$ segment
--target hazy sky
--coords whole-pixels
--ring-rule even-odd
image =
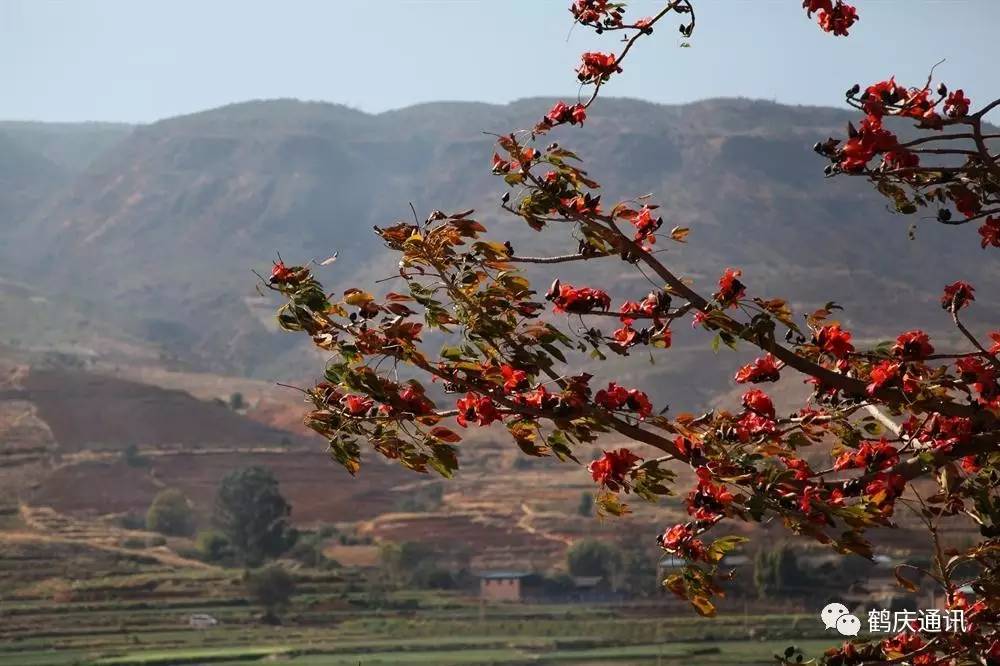
[[[0,119],[148,121],[249,99],[284,97],[332,101],[375,112],[432,100],[470,100],[500,102],[535,95],[577,95],[573,71],[580,52],[597,47],[612,51],[614,37],[601,38],[583,29],[570,30],[569,0],[156,0],[0,0]],[[675,104],[714,96],[747,96],[793,103],[837,105],[845,88],[896,74],[901,83],[922,83],[934,62],[946,58],[936,73],[953,87],[963,87],[974,102],[1000,94],[997,41],[1000,30],[1000,0],[856,0],[862,19],[848,40],[824,34],[805,17],[800,0],[698,0],[699,24],[690,49],[681,49],[673,23],[641,46],[606,93]],[[648,15],[663,3],[641,0],[629,3],[636,14]]]

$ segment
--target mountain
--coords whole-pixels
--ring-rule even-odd
[[[126,136],[131,128],[127,125],[107,123],[52,123],[0,121],[0,234],[11,227],[15,222],[31,213],[36,206],[70,181],[75,174],[84,169],[94,160]]]
[[[0,131],[26,151],[37,154],[61,168],[70,172],[77,172],[85,168],[127,136],[132,131],[133,125],[121,123],[93,122],[67,123],[55,123],[24,121],[0,121]]]
[[[340,252],[339,262],[320,272],[331,291],[391,274],[394,262],[370,229],[409,217],[411,202],[419,213],[475,207],[494,235],[534,254],[565,251],[568,245],[554,234],[537,234],[499,212],[497,199],[503,184],[488,172],[493,133],[533,125],[554,100],[528,99],[509,104],[431,103],[372,116],[340,105],[283,100],[246,102],[138,127],[110,142],[85,169],[67,174],[64,160],[60,186],[15,222],[0,256],[7,271],[33,271],[39,287],[83,303],[102,321],[194,367],[266,377],[288,377],[319,365],[295,337],[276,333],[268,322],[269,304],[255,294],[252,270],[265,271],[274,256],[298,263]],[[998,276],[998,264],[979,249],[974,228],[945,228],[926,219],[894,217],[867,184],[856,179],[823,179],[823,161],[810,151],[813,142],[841,132],[853,113],[834,109],[788,106],[743,99],[719,99],[676,107],[623,99],[601,99],[582,129],[557,129],[550,137],[582,155],[610,201],[652,192],[662,204],[666,224],[692,228],[688,246],[666,246],[665,260],[708,292],[724,266],[739,266],[753,294],[787,298],[796,306],[813,307],[833,299],[847,308],[841,317],[863,337],[880,337],[914,325],[947,332],[948,323],[935,302],[943,284],[960,278],[987,285]],[[723,386],[726,373],[706,371],[708,340],[678,331],[677,349],[652,368],[645,357],[617,364],[615,371],[668,386],[670,398],[703,404]],[[641,297],[649,283],[617,261],[559,269],[566,279],[612,286],[615,298]],[[999,297],[982,289],[978,312],[989,312]],[[537,269],[531,275],[547,285],[554,271]],[[906,234],[911,222],[921,224],[913,241]]]

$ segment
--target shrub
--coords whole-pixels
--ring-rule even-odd
[[[244,585],[248,595],[253,602],[263,607],[265,611],[264,620],[270,623],[275,623],[279,621],[277,615],[285,607],[295,591],[295,582],[291,575],[281,567],[277,565],[271,565],[262,569],[246,572],[244,576]]]
[[[195,518],[191,505],[187,499],[180,491],[173,489],[168,489],[159,493],[153,501],[147,513],[146,520],[147,529],[171,536],[188,536],[194,533],[195,525]]]

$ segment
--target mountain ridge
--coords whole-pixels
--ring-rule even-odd
[[[275,378],[316,365],[291,337],[280,335],[260,321],[249,268],[264,271],[276,253],[293,262],[321,259],[339,250],[341,259],[323,274],[331,290],[391,274],[393,262],[369,229],[408,216],[411,201],[423,215],[431,210],[476,207],[494,235],[542,251],[563,251],[566,243],[552,233],[536,235],[496,210],[502,184],[488,172],[493,139],[483,132],[532,126],[555,99],[532,97],[502,105],[470,102],[433,102],[372,115],[340,104],[282,99],[244,102],[137,126],[14,225],[3,261],[20,272],[44,265],[42,288],[90,302],[103,317],[195,367]],[[744,268],[751,290],[763,296],[783,296],[804,307],[834,298],[849,306],[846,320],[872,336],[895,319],[881,307],[890,302],[914,325],[935,325],[935,295],[946,280],[996,277],[996,268],[970,261],[979,250],[972,229],[944,230],[933,224],[922,224],[916,242],[906,241],[906,221],[887,215],[883,201],[860,180],[822,179],[823,162],[811,152],[812,143],[842,129],[853,113],[837,108],[788,106],[762,100],[727,97],[678,106],[611,97],[599,101],[582,129],[558,128],[551,136],[580,153],[610,199],[655,193],[670,224],[693,228],[689,245],[669,248],[671,266],[711,290],[718,271],[730,264]],[[594,264],[584,272],[568,266],[562,273],[572,279],[620,285],[615,299],[634,297],[649,285],[617,264]],[[970,275],[953,275],[942,265],[963,266]],[[552,278],[537,269],[532,278]]]

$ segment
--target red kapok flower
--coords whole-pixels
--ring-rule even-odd
[[[688,459],[693,459],[703,456],[704,451],[700,441],[694,440],[684,436],[679,436],[673,441],[680,455]]]
[[[989,350],[990,354],[996,354],[1000,353],[1000,330],[999,330],[988,333],[993,343]]]
[[[775,409],[772,401],[761,389],[750,389],[742,396],[742,403],[746,409],[771,419],[775,418]]]
[[[678,524],[669,529],[657,539],[661,547],[665,550],[686,559],[698,560],[706,558],[706,550],[703,542],[695,537],[692,528],[686,524]]]
[[[962,118],[968,114],[971,104],[971,100],[965,96],[963,89],[957,89],[949,94],[943,106],[944,113],[950,118]]]
[[[628,486],[625,477],[635,463],[641,459],[626,448],[622,448],[612,451],[605,451],[602,457],[590,463],[588,467],[594,481],[616,492],[621,488],[627,489]]]
[[[836,3],[829,11],[825,10],[820,11],[818,18],[818,22],[820,26],[824,31],[829,32],[837,36],[848,36],[848,31],[859,18],[855,7],[844,3],[840,0],[836,0]]]
[[[406,410],[417,415],[423,415],[429,413],[433,408],[433,404],[425,395],[423,391],[411,385],[399,392],[399,398]]]
[[[503,388],[505,392],[512,392],[524,388],[527,381],[527,374],[525,371],[514,369],[511,365],[503,364],[500,369],[504,381]]]
[[[883,439],[876,442],[864,441],[858,449],[848,451],[840,455],[834,465],[834,469],[838,471],[848,469],[866,469],[873,471],[888,469],[899,462],[899,451],[884,439]]]
[[[652,406],[646,394],[638,389],[627,389],[614,382],[610,382],[607,389],[598,390],[593,402],[610,411],[625,409],[637,412],[642,419],[648,416],[652,413]]]
[[[290,281],[294,277],[294,272],[290,269],[281,261],[276,261],[273,266],[270,277],[270,282],[275,283],[285,283]]]
[[[740,270],[732,268],[727,268],[719,280],[719,290],[714,297],[721,304],[725,306],[731,305],[741,298],[745,295],[745,287],[738,278],[742,275]]]
[[[895,85],[891,79],[868,89],[865,108],[869,110],[867,115],[853,135],[837,153],[838,163],[843,171],[854,173],[862,171],[876,154],[899,150],[899,145],[896,135],[883,127],[881,119],[884,109],[884,100],[893,98],[883,91],[872,93],[873,89],[880,90],[882,85]]]
[[[609,4],[609,0],[574,0],[570,8],[571,14],[581,23],[604,27],[620,26],[622,22],[622,8],[617,4]]]
[[[791,458],[785,457],[781,459],[788,469],[794,471],[794,477],[798,480],[806,480],[810,478],[815,474],[809,465],[808,462],[800,458]]]
[[[480,396],[470,391],[465,397],[457,401],[456,405],[458,412],[456,419],[461,427],[466,427],[470,421],[481,426],[485,426],[499,419],[500,415],[490,397],[486,396]]]
[[[870,381],[866,388],[866,392],[872,396],[899,378],[901,364],[897,362],[887,361],[881,361],[872,368],[869,379]]]
[[[347,395],[343,400],[344,406],[347,412],[353,416],[361,416],[369,411],[373,404],[373,400],[367,396],[351,395]]]
[[[878,472],[865,487],[865,495],[877,506],[882,509],[885,515],[891,515],[893,504],[896,498],[900,496],[905,489],[906,481],[902,475],[890,472]]]
[[[631,346],[636,342],[637,333],[630,325],[626,324],[613,332],[612,336],[613,340],[625,348]]]
[[[695,489],[687,496],[687,512],[700,521],[713,521],[723,516],[728,506],[733,501],[733,496],[725,486],[713,484],[711,472],[705,467],[700,467],[695,471],[699,480]]]
[[[821,11],[832,11],[833,0],[804,0],[802,6],[806,9],[808,18],[812,18],[812,14]]]
[[[934,353],[934,347],[930,344],[929,337],[926,333],[920,330],[913,330],[901,334],[897,339],[891,350],[893,355],[906,360],[923,360]]]
[[[542,126],[549,127],[565,123],[569,123],[574,125],[578,124],[582,125],[586,118],[586,108],[580,103],[570,106],[559,100],[550,110],[543,119]]]
[[[756,438],[763,436],[773,436],[777,431],[777,423],[770,417],[752,412],[747,412],[735,423],[737,435],[741,441],[748,442]]]
[[[957,281],[945,287],[941,301],[942,308],[952,312],[956,312],[975,300],[974,295],[975,288],[969,283],[962,281]]]
[[[577,68],[578,79],[582,82],[595,82],[607,80],[612,74],[623,71],[618,65],[615,54],[611,54],[598,52],[585,52],[581,58],[581,65]]]
[[[981,237],[981,245],[984,250],[987,246],[1000,247],[1000,217],[988,216],[978,230]]]
[[[774,382],[780,380],[779,365],[775,358],[769,353],[742,367],[735,375],[734,380],[738,383],[751,383]]]
[[[606,312],[610,307],[611,299],[605,291],[588,287],[575,288],[567,283],[559,286],[558,293],[551,298],[555,306],[554,311],[581,314],[599,309]]]
[[[842,330],[839,324],[832,324],[823,327],[814,334],[814,343],[823,351],[837,358],[844,358],[850,353],[854,351],[854,347],[851,343],[852,334],[848,331]]]

